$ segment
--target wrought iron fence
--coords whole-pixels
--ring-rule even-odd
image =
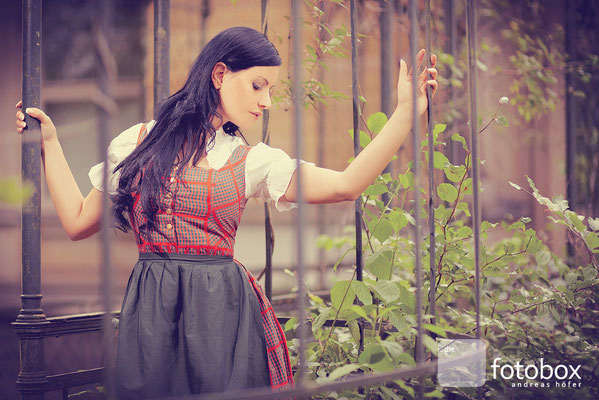
[[[27,131],[22,140],[22,177],[36,188],[34,195],[23,204],[22,219],[22,307],[13,325],[19,338],[20,354],[20,367],[17,384],[23,399],[42,399],[47,391],[63,390],[63,399],[68,399],[70,387],[103,382],[109,398],[113,398],[113,319],[119,315],[109,310],[111,293],[109,236],[110,218],[108,193],[104,192],[102,251],[102,281],[104,313],[46,318],[41,303],[40,213],[40,124],[26,114]],[[416,287],[417,339],[415,344],[416,366],[385,373],[364,374],[341,381],[319,384],[306,380],[305,342],[307,338],[306,325],[299,323],[299,361],[297,386],[293,389],[274,393],[269,388],[214,394],[201,397],[225,399],[233,398],[258,399],[308,396],[313,393],[385,383],[397,379],[420,378],[418,397],[423,399],[424,387],[421,377],[434,375],[440,363],[434,360],[424,361],[423,332],[423,275],[420,246],[422,222],[420,214],[419,119],[414,110],[413,144],[414,164],[415,226],[414,230]],[[45,372],[43,356],[44,338],[78,334],[103,330],[104,359],[106,367],[48,376]],[[41,22],[41,0],[23,0],[23,108],[41,106],[41,46],[43,41]],[[96,39],[99,67],[98,87],[103,98],[98,107],[99,144],[105,161],[113,104],[110,98],[110,75],[115,69],[109,46],[111,1],[98,1]],[[169,95],[169,0],[154,0],[154,105]],[[467,0],[469,110],[472,151],[472,158],[477,161],[476,39],[477,33],[476,0]],[[298,320],[305,321],[307,304],[304,283],[303,238],[305,207],[301,185],[297,188],[298,202],[296,241],[298,292],[297,298]],[[480,338],[480,212],[478,162],[473,162],[473,175],[475,262],[476,338]],[[429,178],[430,282],[429,298],[431,323],[435,324],[435,246],[433,157],[429,157]],[[355,0],[350,0],[351,26],[352,104],[354,132],[359,132],[359,109],[357,47],[357,8]],[[272,258],[273,246],[269,207],[265,203],[266,265],[264,273],[266,294],[270,299],[272,291]],[[355,201],[356,276],[359,281],[363,279],[362,228],[362,201],[360,197]],[[381,14],[381,71],[384,85],[391,80],[387,50],[390,46],[389,22]],[[416,0],[409,0],[411,61],[415,64],[418,42],[418,9]],[[292,43],[294,55],[301,54],[302,48],[300,30],[300,0],[292,0]],[[303,152],[302,133],[302,107],[295,106],[293,118],[293,128],[298,166]],[[296,105],[301,97],[301,58],[296,56],[293,65],[293,91]],[[450,49],[455,51],[455,30],[451,28],[455,21],[453,0],[446,0]],[[426,53],[431,55],[430,0],[425,0],[425,15]],[[266,36],[268,29],[268,0],[261,0],[261,30]],[[269,144],[269,113],[265,109],[262,133],[263,141]],[[427,134],[432,137],[434,116],[432,102],[429,101]],[[391,92],[385,89],[382,93],[383,111],[389,113]],[[471,354],[442,364],[456,364],[478,355]],[[354,155],[360,151],[359,135],[354,134]],[[328,320],[325,325],[346,326],[345,322]],[[414,72],[414,99],[417,95],[416,79],[418,74]],[[454,333],[448,336],[455,338],[473,337]],[[105,162],[104,183],[106,188],[108,173]],[[433,154],[433,141],[429,140],[429,154]],[[380,0],[384,10],[390,2]],[[285,323],[288,317],[280,317],[280,322]],[[296,171],[300,183],[301,168]],[[430,57],[425,61],[430,67]],[[430,87],[426,93],[430,99]]]

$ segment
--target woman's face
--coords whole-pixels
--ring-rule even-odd
[[[212,80],[220,95],[220,105],[218,109],[224,119],[223,124],[230,121],[242,129],[249,129],[254,122],[258,120],[264,109],[271,108],[271,97],[272,89],[278,78],[280,66],[257,66],[235,72],[231,72],[223,63],[219,63],[213,68]]]

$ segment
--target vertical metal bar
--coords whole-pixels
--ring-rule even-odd
[[[295,148],[297,160],[296,168],[297,184],[297,197],[298,207],[296,225],[297,276],[298,282],[298,319],[299,323],[298,330],[300,342],[299,349],[299,368],[298,383],[303,386],[306,369],[305,346],[306,332],[306,326],[304,322],[306,317],[306,304],[304,282],[303,247],[304,221],[304,215],[303,192],[301,183],[302,179],[300,164],[303,146],[302,133],[303,126],[302,122],[302,72],[301,68],[302,62],[302,51],[300,15],[301,11],[300,7],[302,2],[299,0],[292,0],[292,27],[293,35],[292,39],[293,67],[294,122]]]
[[[470,116],[469,120],[471,133],[471,143],[472,149],[470,161],[472,165],[473,177],[473,217],[475,248],[475,286],[476,318],[476,334],[477,338],[481,338],[480,321],[480,304],[481,300],[480,291],[480,236],[481,208],[479,198],[479,186],[480,178],[478,156],[478,144],[477,140],[478,124],[476,83],[477,83],[476,51],[477,49],[477,24],[476,1],[472,0],[467,0],[467,21],[468,49],[468,64],[469,72],[468,76],[469,92],[469,104]]]
[[[112,104],[110,89],[110,77],[116,73],[115,62],[110,51],[110,25],[113,4],[111,0],[99,0],[96,4],[96,30],[95,28],[97,59],[97,83],[102,99],[97,105],[98,143],[101,158],[104,162],[103,175],[103,187],[108,189],[108,173],[107,150],[109,142],[110,123]],[[107,399],[115,398],[113,358],[114,340],[111,312],[111,301],[112,293],[110,248],[111,202],[108,190],[103,191],[102,201],[101,236],[101,282],[103,295],[102,300],[104,312],[102,338],[104,366],[104,383]]]
[[[317,132],[318,132],[316,145],[317,157],[317,165],[324,166],[325,156],[326,111],[327,107],[321,102],[317,102]],[[326,275],[328,268],[325,250],[322,248],[318,248],[318,271],[320,284],[318,289],[325,289],[326,285]],[[327,215],[324,204],[317,205],[317,225],[319,235],[324,234],[327,223]],[[318,27],[318,39],[320,43],[325,41],[326,30]],[[321,67],[318,70],[318,81],[323,82],[325,78],[325,68]],[[319,0],[318,8],[326,12],[326,2],[323,0]]]
[[[206,23],[207,19],[210,14],[210,4],[209,0],[202,0],[201,11],[200,30],[200,49],[204,49],[206,42]]]
[[[456,6],[454,0],[445,0],[445,33],[447,37],[445,52],[452,55],[457,60],[458,37],[457,32],[457,21],[455,13]],[[451,141],[449,144],[449,158],[452,163],[456,165],[458,158],[458,153],[462,147],[458,142]],[[455,91],[453,85],[449,85],[445,90],[449,105],[451,107],[455,105]],[[448,66],[445,70],[445,74],[448,81],[452,80],[452,69]],[[446,131],[450,131],[451,123],[449,123]],[[446,179],[447,183],[454,184],[447,179]]]
[[[23,399],[43,399],[43,388],[47,382],[43,357],[43,339],[35,334],[36,325],[48,323],[41,304],[41,241],[40,230],[41,208],[41,165],[40,161],[41,143],[41,131],[39,121],[25,113],[25,120],[27,127],[22,136],[21,172],[23,182],[33,186],[33,195],[28,199],[23,199],[21,219],[22,239],[22,291],[21,298],[22,306],[13,325],[19,338],[20,368],[17,379],[17,385]],[[24,0],[22,4],[22,41],[23,45],[22,74],[22,91],[23,109],[41,106],[41,73],[42,13],[41,0]]]
[[[391,37],[392,20],[391,3],[387,0],[379,0],[380,14],[379,12],[380,35],[381,39],[380,44],[380,62],[381,84],[381,111],[389,118],[392,113],[392,106],[391,102],[393,85],[389,84],[394,81],[391,75],[391,61],[393,58],[393,49]],[[389,204],[389,193],[384,193],[382,197],[384,204]],[[383,173],[391,172],[391,162],[384,168]]]
[[[358,89],[357,44],[357,8],[354,0],[351,0],[350,5],[351,31],[351,55],[352,77],[352,107],[354,142],[354,155],[356,158],[360,151],[360,144],[359,140],[360,136],[359,119],[359,102],[360,102]],[[355,226],[356,248],[356,278],[359,282],[363,280],[362,221],[363,218],[361,196],[358,196],[355,201]],[[363,350],[363,329],[360,325],[360,338],[359,351]]]
[[[269,204],[264,201],[265,229],[266,254],[265,277],[265,288],[267,299],[272,300],[272,257],[274,249],[273,234]],[[265,37],[268,37],[267,33],[268,27],[268,0],[261,0],[261,29]],[[268,145],[270,141],[269,128],[269,110],[265,109],[263,112],[262,137],[263,142]]]
[[[170,64],[169,60],[170,36],[170,0],[154,0],[154,111],[160,101],[169,96],[169,68]]]
[[[413,101],[413,143],[414,187],[414,217],[415,221],[414,234],[414,239],[415,245],[414,250],[415,260],[417,324],[417,337],[415,353],[416,362],[420,364],[424,361],[422,314],[422,273],[420,249],[420,225],[421,213],[420,190],[420,147],[419,133],[420,129],[419,118],[416,103],[418,95],[417,83],[419,74],[417,60],[418,34],[418,19],[417,4],[416,0],[410,0],[409,6],[410,18],[410,48],[412,65]],[[424,392],[423,380],[420,376],[418,388],[418,398],[422,400]]]
[[[359,138],[360,134],[359,123],[359,105],[358,80],[357,53],[357,46],[356,42],[357,34],[357,12],[355,0],[351,0],[350,4],[351,26],[351,44],[352,48],[351,53],[352,75],[352,110],[354,138],[354,155],[357,156],[360,151]],[[355,222],[356,244],[356,256],[357,280],[363,280],[363,265],[362,242],[362,210],[361,195],[355,201]]]
[[[436,262],[435,218],[435,209],[434,198],[435,188],[434,149],[433,126],[434,122],[432,98],[432,92],[430,86],[426,85],[426,91],[428,106],[427,114],[428,128],[429,174],[429,197],[428,201],[429,211],[429,235],[430,249],[429,253],[430,263],[430,282],[429,297],[430,313],[432,316],[431,323],[435,325],[436,315],[436,270],[435,266]],[[425,19],[426,65],[427,71],[431,64],[431,42],[430,21],[431,17],[430,10],[430,0],[425,0]]]
[[[393,58],[393,51],[391,31],[392,27],[392,19],[393,13],[391,9],[392,7],[388,0],[379,0],[380,12],[379,17],[381,41],[380,54],[381,91],[381,111],[390,117],[392,113],[392,90],[393,86],[389,83],[393,82],[391,63]]]
[[[576,128],[578,116],[577,101],[569,89],[575,82],[574,72],[566,71],[566,189],[568,202],[571,210],[575,210],[578,204],[578,191],[576,177],[576,158],[577,152]],[[568,56],[568,61],[571,62],[578,60],[577,34],[576,1],[566,1],[565,22],[566,49]],[[567,252],[569,257],[575,256],[575,248],[571,242],[567,240]]]

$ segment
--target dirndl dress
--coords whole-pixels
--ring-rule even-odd
[[[137,399],[214,392],[268,386],[277,391],[294,386],[285,336],[269,302],[258,283],[246,268],[233,258],[235,234],[247,200],[244,195],[244,168],[249,146],[239,145],[220,169],[184,168],[179,173],[173,168],[166,190],[159,198],[160,209],[156,216],[157,228],[148,234],[140,234],[139,228],[145,221],[137,193],[130,219],[137,242],[139,257],[130,277],[123,302],[119,324],[116,369],[116,391],[119,399]],[[138,145],[148,133],[144,125],[139,135]]]

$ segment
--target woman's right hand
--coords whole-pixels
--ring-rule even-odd
[[[43,149],[44,142],[48,142],[57,138],[57,134],[56,129],[51,119],[41,110],[37,108],[30,107],[25,110],[28,115],[39,120],[41,125],[42,141],[42,147]],[[25,116],[22,111],[22,101],[19,101],[16,105],[17,110],[16,115],[16,122],[17,132],[22,134],[26,126],[25,120]]]

